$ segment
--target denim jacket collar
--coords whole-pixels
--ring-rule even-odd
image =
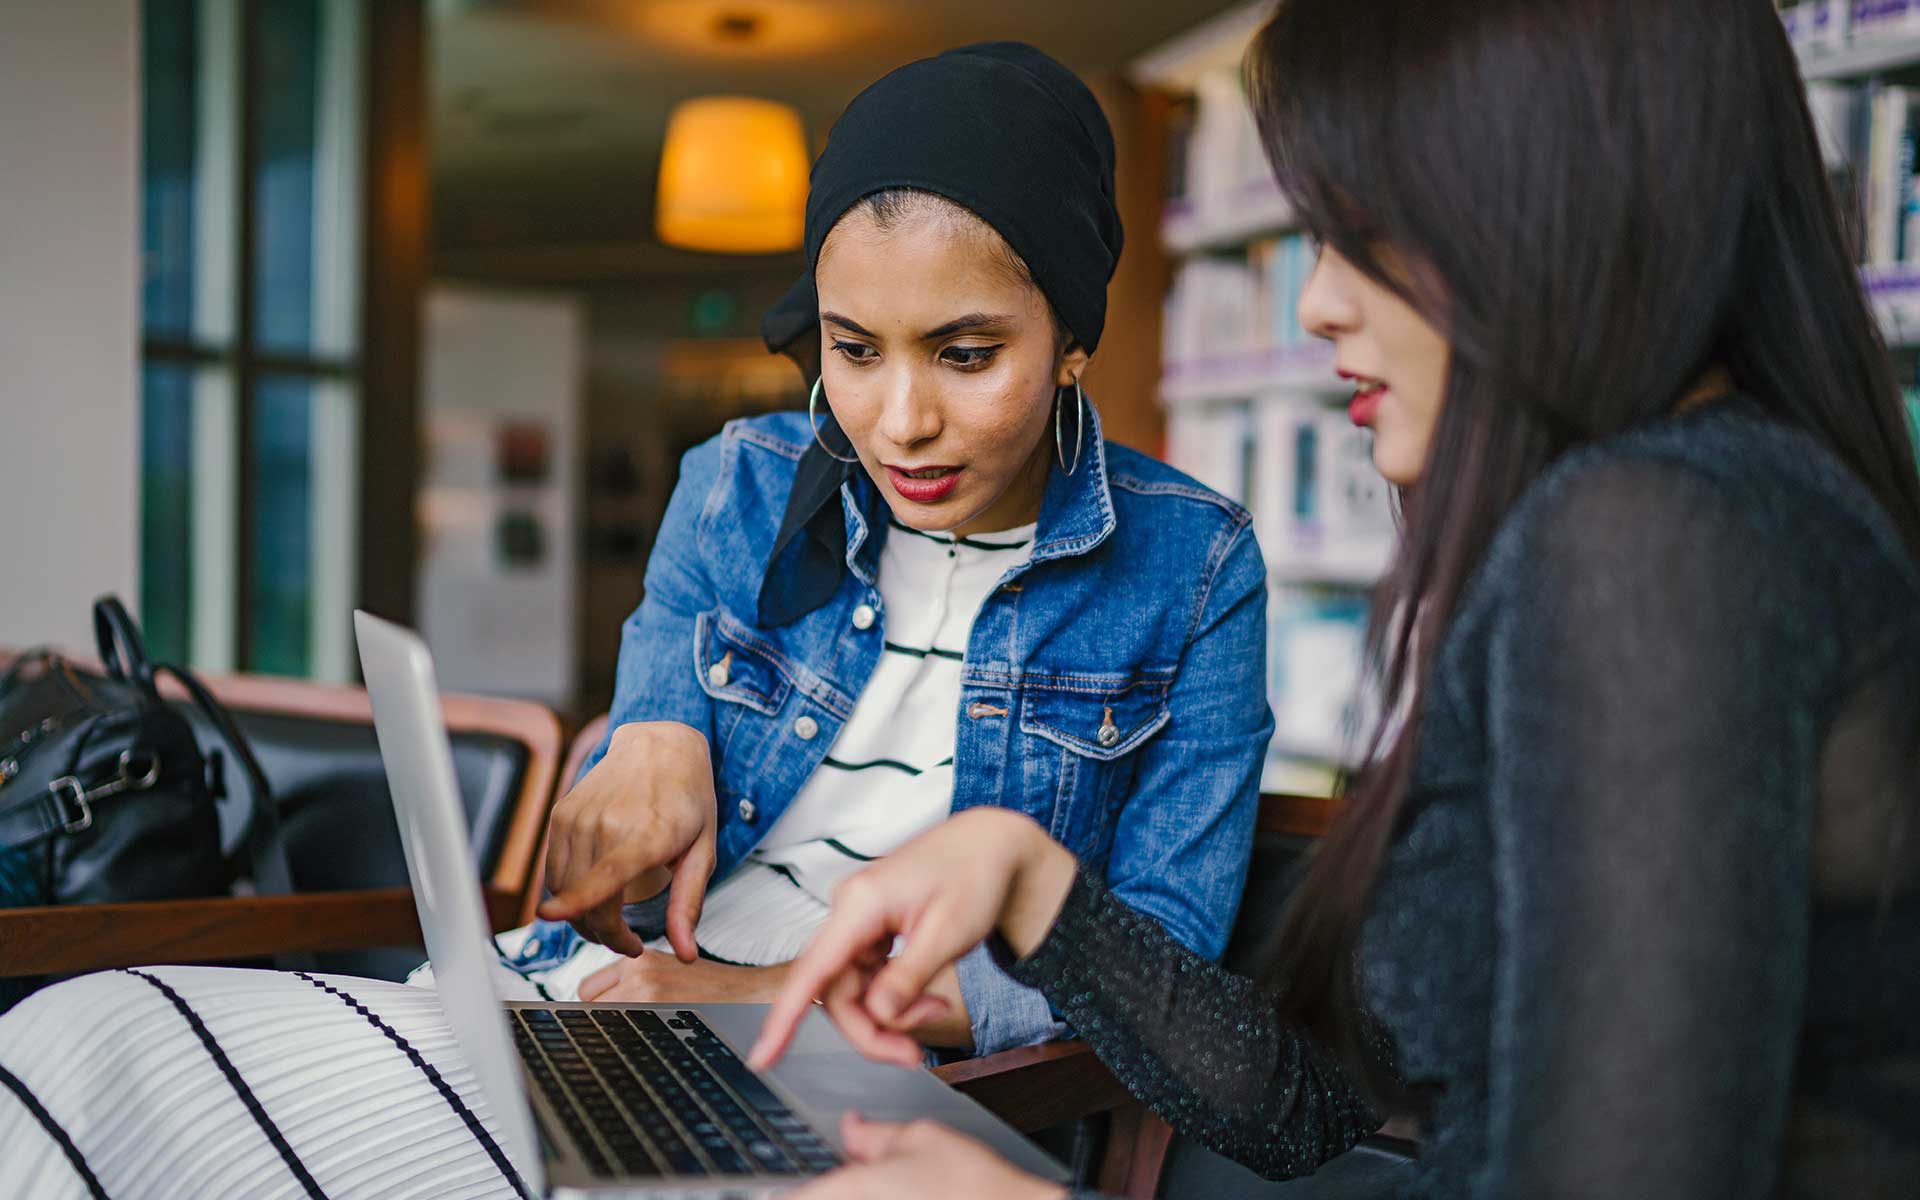
[[[1081,408],[1086,417],[1079,462],[1071,476],[1054,464],[1043,496],[1031,561],[1042,561],[1086,553],[1112,535],[1116,524],[1109,483],[1105,447],[1100,420],[1090,400]]]
[[[803,454],[775,543],[758,585],[757,608],[762,625],[784,625],[827,603],[839,586],[841,565],[870,586],[874,580],[885,533],[884,500],[863,472],[830,456],[817,437]],[[1071,477],[1062,470],[1050,470],[1041,505],[1032,562],[1083,554],[1110,537],[1115,526],[1100,419],[1089,402],[1082,410],[1086,417],[1079,462]],[[837,495],[843,520],[835,524],[828,514]],[[828,416],[822,435],[833,436],[838,428]]]
[[[877,489],[862,471],[856,471],[838,490],[843,513],[846,544],[845,567],[864,583],[873,584],[877,575],[879,550],[883,543],[886,524],[886,506]]]

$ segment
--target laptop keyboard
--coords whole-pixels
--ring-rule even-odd
[[[666,1019],[652,1010],[509,1009],[514,1040],[534,1082],[548,1100],[590,1169],[598,1176],[802,1175],[823,1172],[838,1164],[833,1151],[765,1085],[695,1013],[681,1010]]]

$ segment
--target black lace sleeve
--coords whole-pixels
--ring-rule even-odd
[[[1350,1147],[1380,1124],[1328,1054],[1281,1025],[1269,999],[1253,982],[1187,950],[1152,920],[1112,897],[1101,883],[1082,869],[1050,934],[1031,956],[1009,966],[1015,979],[1040,989],[1132,1095],[1166,1119],[1176,1130],[1272,1179],[1305,1175]]]

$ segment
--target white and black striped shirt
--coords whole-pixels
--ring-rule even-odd
[[[824,919],[834,885],[867,861],[888,853],[945,818],[950,812],[962,665],[974,617],[1006,572],[1030,557],[1034,525],[964,538],[924,533],[893,521],[877,570],[885,652],[823,763],[741,866],[713,890],[704,909],[698,936],[702,947],[725,960],[758,964],[784,962],[797,956]]]

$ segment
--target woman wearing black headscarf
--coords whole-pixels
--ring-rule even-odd
[[[1243,511],[1157,463],[1102,441],[1079,379],[1104,332],[1105,289],[1121,246],[1110,131],[1091,93],[1066,69],[1029,46],[975,45],[898,69],[859,95],[838,122],[813,174],[805,234],[810,270],[764,323],[771,348],[820,352],[810,413],[738,422],[689,457],[650,566],[647,598],[628,628],[605,755],[554,813],[543,914],[603,944],[579,993],[586,1000],[768,999],[815,928],[838,880],[954,811],[985,805],[1016,808],[1057,830],[1200,954],[1220,952],[1242,881],[1268,720],[1262,697],[1264,570]],[[944,1011],[921,1025],[923,1041],[987,1051],[1044,1039],[1060,1029],[1047,1006],[979,954],[943,980]],[[649,927],[620,902],[660,892],[663,867],[672,874],[664,928],[683,959],[639,953]]]
[[[1222,951],[1244,879],[1270,716],[1263,700],[1266,572],[1244,510],[1158,462],[1106,442],[1080,376],[1105,335],[1105,291],[1121,249],[1111,132],[1092,95],[1068,70],[1029,46],[972,46],[897,69],[851,102],[815,168],[807,212],[808,273],[765,323],[769,346],[819,361],[808,412],[741,420],[688,455],[648,566],[645,598],[625,628],[609,738],[552,818],[544,923],[503,939],[503,978],[558,998],[674,1002],[770,999],[821,920],[838,881],[961,809],[1003,807],[1036,819],[1189,951],[1210,959]],[[51,988],[0,1020],[0,1059],[58,1121],[99,1103],[97,1063],[127,1061],[125,1043],[74,1036],[71,1013],[85,1013],[91,1030],[159,1029],[165,1036],[133,1057],[148,1064],[206,1054],[153,986],[96,977]],[[216,1005],[237,985],[271,1041],[239,1039],[227,1053],[251,1086],[340,1089],[354,1081],[309,1057],[360,1017],[303,977],[157,970],[187,1005]],[[985,1052],[1055,1037],[1062,1028],[1047,1002],[981,952],[943,972],[914,1026],[922,1043]],[[431,1147],[479,1195],[509,1188],[494,1160],[418,1073],[382,1095],[385,1131]],[[353,1104],[305,1111],[279,1150],[250,1135],[234,1150],[269,1175],[287,1154],[322,1171],[349,1150],[335,1133],[368,1113]],[[419,990],[334,982],[365,1012],[422,1037]],[[147,1146],[192,1140],[166,1103],[132,1104],[120,1135]],[[0,1123],[0,1156],[61,1173],[38,1126]],[[204,1111],[233,1129],[253,1128],[240,1099],[226,1094]],[[138,1168],[140,1153],[92,1160]]]

